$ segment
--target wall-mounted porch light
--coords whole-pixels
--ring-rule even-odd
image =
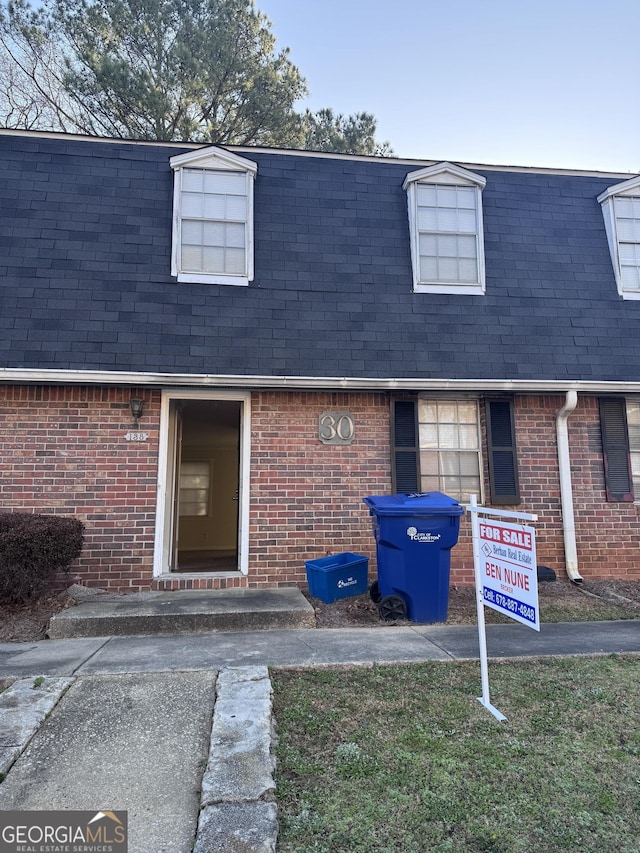
[[[133,418],[134,418],[135,426],[138,427],[139,421],[143,414],[144,404],[144,400],[137,398],[132,398],[130,401],[130,407]]]

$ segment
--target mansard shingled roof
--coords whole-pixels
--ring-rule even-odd
[[[483,193],[486,296],[413,293],[405,176],[425,164],[242,149],[242,156],[258,163],[255,191],[255,280],[247,287],[176,283],[170,272],[173,177],[168,158],[190,149],[167,145],[0,133],[0,367],[165,372],[169,373],[461,379],[638,380],[640,373],[640,301],[622,301],[617,293],[598,195],[621,178],[594,175],[473,168],[487,180]]]

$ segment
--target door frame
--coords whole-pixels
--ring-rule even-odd
[[[171,503],[173,499],[175,454],[175,439],[172,432],[171,406],[174,401],[187,400],[220,401],[240,401],[239,491],[238,502],[238,570],[230,574],[247,576],[249,559],[249,513],[251,438],[251,393],[238,391],[182,389],[163,389],[161,398],[156,516],[153,572],[154,577],[179,576],[174,572],[170,572],[169,550],[171,545],[172,529]],[[197,573],[203,578],[209,573]],[[221,573],[212,573],[219,577]]]

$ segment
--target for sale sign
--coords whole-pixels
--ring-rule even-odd
[[[479,519],[479,543],[482,596],[485,605],[536,630],[540,631],[535,543],[535,532],[533,527]]]

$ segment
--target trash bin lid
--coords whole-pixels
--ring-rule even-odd
[[[464,512],[464,507],[460,505],[458,501],[438,491],[418,493],[363,497],[364,502],[369,506],[370,510],[380,516],[461,516]]]

